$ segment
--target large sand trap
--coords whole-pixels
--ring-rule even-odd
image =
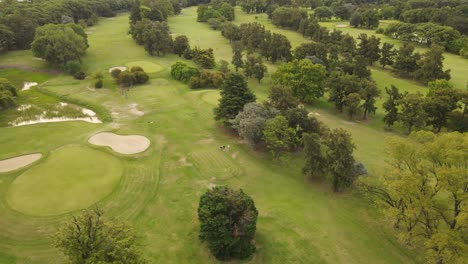
[[[36,154],[30,154],[16,157],[4,160],[0,160],[0,173],[3,172],[7,172],[19,169],[32,163],[38,160],[42,157],[42,154],[38,153],[34,153]]]
[[[127,69],[127,67],[123,66],[117,66],[115,67],[109,68],[109,73],[111,73],[114,69],[118,69],[122,71],[128,70]]]
[[[123,154],[134,154],[142,152],[146,150],[150,145],[150,141],[146,137],[138,135],[119,135],[112,133],[106,132],[102,132],[104,133],[99,133],[92,136],[88,141],[90,143],[94,145],[102,146],[106,146],[110,147],[114,151]]]
[[[21,90],[23,91],[28,90],[32,87],[35,86],[39,85],[38,84],[37,82],[24,82],[24,84]]]
[[[32,120],[24,121],[17,123],[13,124],[13,126],[21,126],[37,124],[42,123],[53,123],[58,122],[77,121],[84,121],[90,123],[102,123],[102,121],[96,117],[89,117],[71,118],[57,117],[55,118],[40,118],[36,120]]]
[[[348,24],[336,24],[335,27],[338,28],[345,28],[349,26]]]

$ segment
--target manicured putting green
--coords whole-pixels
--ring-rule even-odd
[[[155,63],[150,62],[146,61],[136,61],[128,63],[125,65],[127,66],[129,70],[134,66],[139,66],[143,68],[145,72],[150,73],[154,73],[163,70],[163,67]]]
[[[62,147],[51,153],[49,157],[42,163],[32,168],[21,175],[12,183],[8,191],[7,198],[8,203],[12,208],[25,214],[41,216],[61,214],[75,210],[86,208],[108,195],[115,188],[118,183],[123,171],[122,165],[118,159],[106,153],[83,146],[77,145],[70,145]]]

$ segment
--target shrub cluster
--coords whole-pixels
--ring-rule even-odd
[[[117,83],[123,87],[129,87],[134,85],[143,84],[147,82],[148,82],[149,78],[148,74],[144,72],[143,68],[139,66],[134,66],[128,71],[129,70],[122,71],[118,69],[116,69],[112,70],[111,75],[116,81]]]

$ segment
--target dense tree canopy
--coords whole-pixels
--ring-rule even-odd
[[[81,61],[81,57],[85,54],[85,51],[88,47],[86,39],[82,35],[78,34],[74,31],[74,27],[66,25],[59,25],[49,24],[37,28],[35,37],[32,46],[32,50],[35,56],[42,58],[53,65],[61,67],[65,66],[67,62],[75,60]]]
[[[64,253],[72,264],[97,263],[143,264],[147,262],[141,255],[136,244],[137,238],[133,231],[124,224],[111,222],[103,217],[104,213],[98,208],[93,210],[85,210],[82,214],[75,216],[69,221],[62,226],[54,237],[55,246]]]
[[[200,222],[200,239],[207,242],[209,249],[216,258],[221,260],[240,259],[244,259],[249,257],[255,252],[256,248],[253,242],[256,230],[256,225],[258,213],[253,200],[241,190],[233,190],[227,187],[214,187],[201,196],[198,209],[198,218]]]

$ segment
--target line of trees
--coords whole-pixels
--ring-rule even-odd
[[[436,132],[440,132],[442,128],[464,132],[468,131],[468,118],[466,114],[468,103],[468,91],[454,88],[445,80],[437,80],[429,83],[429,93],[425,96],[420,93],[402,93],[394,86],[385,89],[389,98],[384,102],[383,107],[386,113],[383,119],[389,128],[393,126],[396,122],[401,122],[407,129],[409,134],[415,129],[422,129],[428,126],[432,127]]]
[[[6,1],[0,2],[0,52],[21,49],[29,49],[34,39],[36,28],[48,24],[64,24],[75,23],[84,27],[94,25],[100,16],[105,17],[115,16],[117,11],[122,10],[127,10],[132,6],[133,0],[76,0],[72,1],[62,0],[53,0],[49,1],[32,1],[28,2]]]
[[[468,202],[468,176],[468,134],[455,132],[436,135],[427,131],[422,131],[411,134],[409,138],[397,137],[392,137],[387,145],[388,160],[383,174],[360,181],[360,185],[365,194],[369,196],[373,202],[377,202],[384,210],[385,216],[399,233],[399,239],[407,245],[425,248],[428,263],[464,263],[468,257],[468,245],[466,241],[466,233],[468,226],[466,207]]]

